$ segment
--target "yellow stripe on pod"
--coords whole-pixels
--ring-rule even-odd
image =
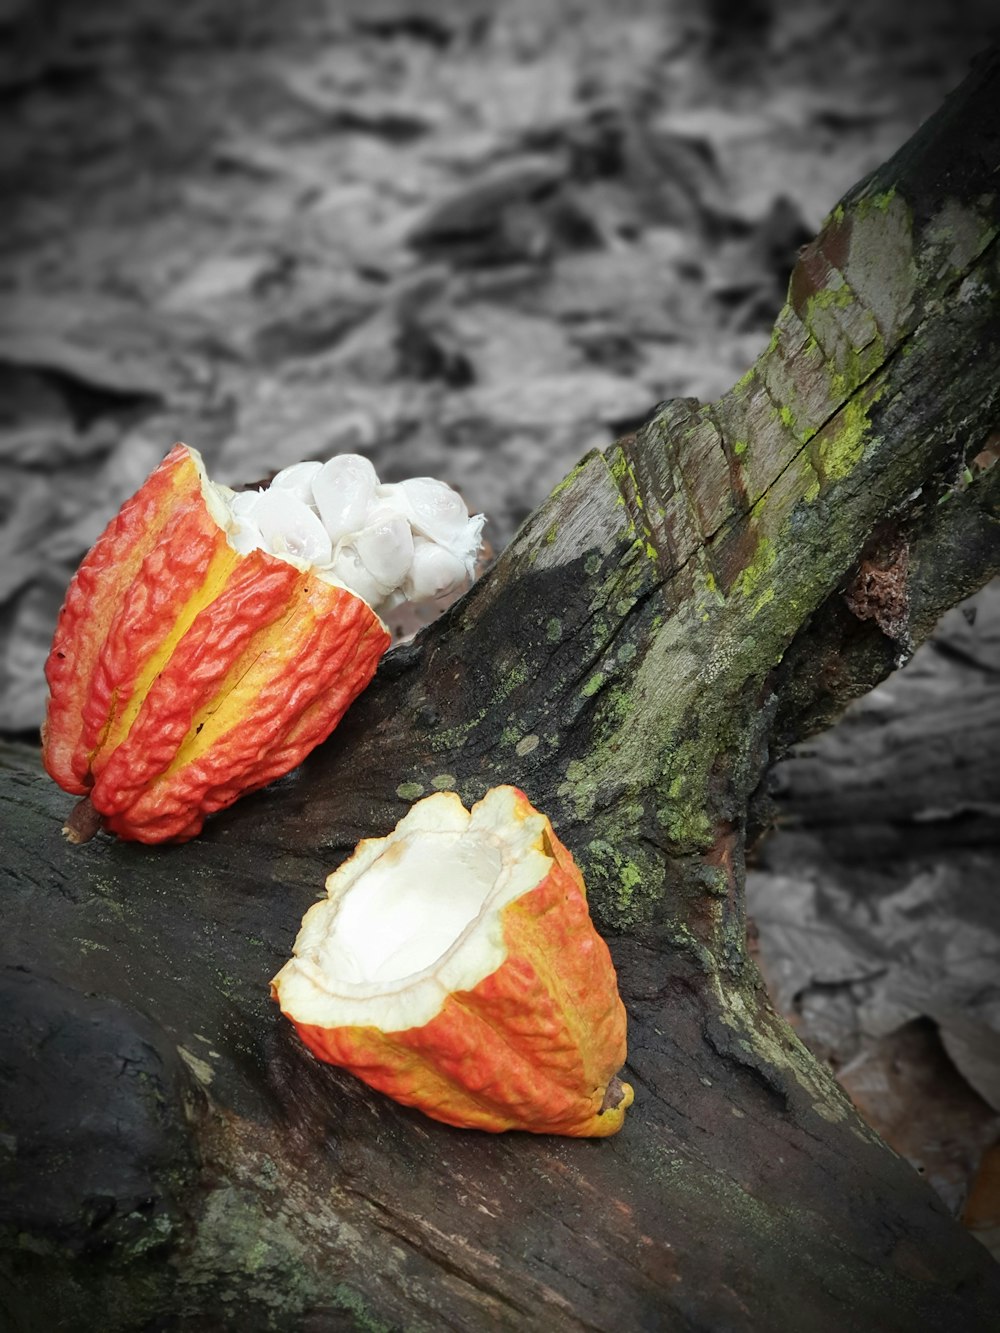
[[[84,823],[98,820],[121,837],[150,842],[187,839],[200,831],[206,815],[289,770],[332,731],[349,704],[369,682],[391,638],[375,612],[355,594],[321,580],[309,566],[256,549],[242,555],[228,541],[233,516],[221,492],[209,482],[197,452],[178,444],[103,533],[69,585],[46,670],[50,691],[43,755],[49,772],[67,791],[87,796]]]
[[[58,620],[45,672],[50,691],[43,731],[43,759],[48,772],[66,790],[80,795],[89,787],[88,752],[93,744],[80,742],[84,728],[83,711],[90,693],[95,664],[105,640],[107,626],[134,580],[144,560],[160,540],[164,527],[173,520],[178,506],[200,493],[200,480],[185,445],[177,445],[105,529],[71,580]]]

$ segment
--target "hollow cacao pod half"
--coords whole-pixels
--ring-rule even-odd
[[[146,842],[183,841],[198,834],[207,815],[287,772],[332,731],[351,702],[369,682],[391,638],[376,609],[462,580],[474,561],[481,527],[450,488],[428,478],[382,488],[368,460],[355,456],[297,465],[277,475],[268,490],[238,493],[208,481],[198,452],[178,444],[100,536],[67,590],[46,669],[50,695],[43,733],[43,759],[50,775],[67,791],[84,796],[66,830],[78,842],[102,825],[121,837]]]
[[[467,812],[457,794],[439,793],[416,803],[387,838],[361,841],[352,857],[327,879],[327,897],[308,910],[295,943],[294,956],[272,981],[272,994],[309,1049],[322,1060],[344,1067],[373,1087],[448,1124],[497,1132],[513,1129],[600,1138],[619,1131],[633,1091],[616,1077],[626,1058],[626,1018],[608,948],[591,922],[581,873],[548,822],[516,787],[500,786]]]

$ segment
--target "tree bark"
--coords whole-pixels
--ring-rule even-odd
[[[71,848],[58,835],[70,805],[24,748],[3,751],[5,1003],[0,1011],[5,1086],[0,1128],[3,1307],[11,1329],[644,1329],[983,1330],[994,1327],[1000,1287],[994,1262],[956,1226],[920,1179],[861,1122],[833,1081],[770,1008],[745,946],[744,850],[768,818],[761,782],[773,759],[904,660],[942,612],[1000,568],[1000,468],[988,466],[1000,421],[997,162],[1000,155],[1000,56],[994,50],[910,144],[848,195],[798,261],[768,350],[732,391],[712,405],[672,400],[638,436],[587,457],[529,520],[494,568],[443,620],[391,656],[331,740],[291,776],[215,818],[196,843],[156,850],[99,839]],[[307,1055],[268,999],[267,981],[288,956],[301,915],[357,838],[386,834],[415,798],[454,788],[468,804],[497,782],[517,783],[552,820],[586,875],[595,919],[610,941],[630,1019],[629,1076],[637,1101],[617,1138],[593,1143],[454,1131],[397,1106]]]

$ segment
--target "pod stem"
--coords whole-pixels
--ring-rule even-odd
[[[75,806],[62,830],[64,836],[71,844],[80,845],[92,839],[100,829],[102,822],[102,815],[93,805],[89,796],[81,799]]]
[[[610,1080],[598,1113],[599,1115],[609,1110],[615,1109],[624,1099],[626,1095],[626,1086],[617,1075]]]

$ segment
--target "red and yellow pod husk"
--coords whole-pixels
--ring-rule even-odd
[[[43,758],[49,774],[67,791],[87,798],[84,814],[121,837],[144,842],[183,841],[198,834],[207,815],[290,770],[334,729],[347,707],[370,680],[391,637],[375,612],[351,591],[320,579],[309,566],[257,550],[242,555],[227,541],[231,512],[206,476],[198,453],[179,443],[108,526],[74,576],[61,611],[46,668],[50,694],[43,732]]]
[[[469,812],[455,793],[439,793],[417,803],[386,839],[366,840],[327,881],[327,897],[306,912],[291,961],[273,979],[271,992],[314,1056],[349,1070],[373,1087],[448,1124],[497,1132],[514,1129],[582,1137],[606,1137],[620,1130],[633,1090],[616,1077],[626,1058],[626,1017],[608,947],[592,925],[581,873],[547,821],[516,787],[494,788]]]

